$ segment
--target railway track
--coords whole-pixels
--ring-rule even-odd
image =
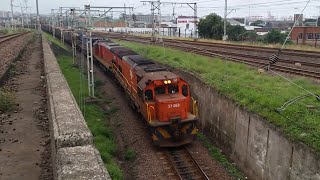
[[[1,44],[10,40],[21,36],[26,34],[28,33],[15,33],[17,34],[4,35],[0,36],[0,44]]]
[[[211,45],[212,43],[196,42],[191,42],[193,41],[186,42],[186,40],[177,40],[165,39],[163,43],[166,47],[170,47],[184,51],[189,52],[195,53],[201,55],[213,57],[219,57],[224,58],[231,61],[242,63],[259,68],[261,68],[267,65],[269,61],[269,56],[265,55],[253,55],[255,54],[234,52],[231,47],[238,49],[236,50],[242,49],[247,52],[253,51],[257,54],[254,50],[265,50],[271,54],[277,52],[275,48],[269,48],[259,47],[245,46],[243,47],[235,45],[226,44],[218,44],[220,50],[214,46],[218,43],[213,43],[214,45]],[[296,75],[304,76],[314,78],[320,78],[320,53],[316,52],[287,50],[288,49],[281,51],[287,56],[293,56],[298,58],[290,59],[280,59],[278,63],[272,66],[272,69],[278,71]],[[144,37],[115,35],[111,35],[110,38],[120,39],[133,42],[144,43],[150,43],[149,38]],[[306,57],[310,57],[315,60],[309,61],[304,61],[300,58],[305,56]],[[303,67],[295,66],[296,63],[301,64]],[[225,49],[221,49],[222,46]]]
[[[207,180],[211,179],[209,177],[200,166],[199,164],[192,155],[186,147],[182,147],[180,148],[168,149],[163,153],[165,157],[163,158],[167,160],[167,161],[170,167],[170,168],[166,169],[171,172],[167,174],[170,176],[170,179],[189,180]]]

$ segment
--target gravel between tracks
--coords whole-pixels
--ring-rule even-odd
[[[49,125],[47,111],[47,104],[45,84],[43,68],[43,61],[41,43],[39,36],[35,41],[30,44],[21,56],[15,63],[16,71],[15,75],[9,78],[3,87],[14,92],[16,99],[16,107],[14,111],[9,113],[0,113],[0,180],[6,180],[24,179],[31,180],[52,180],[52,170],[51,153],[49,129]]]
[[[103,98],[107,99],[110,103],[107,108],[117,108],[118,110],[110,120],[111,125],[113,129],[120,152],[124,152],[128,148],[133,149],[136,153],[136,158],[132,161],[124,161],[120,163],[125,172],[125,179],[139,179],[144,180],[155,179],[159,180],[170,179],[170,175],[168,170],[168,164],[164,163],[160,155],[163,149],[159,149],[152,145],[151,139],[150,139],[147,127],[140,116],[129,107],[128,102],[124,95],[124,93],[121,89],[110,76],[109,73],[107,76],[101,69],[96,66],[95,69],[95,74],[96,78],[102,81],[104,85],[100,88]],[[227,173],[225,169],[221,167],[222,166],[212,159],[207,150],[200,142],[196,141],[195,143],[189,146],[189,149],[199,162],[212,179],[232,179]],[[125,153],[120,153],[119,159],[125,159],[121,156]]]
[[[0,77],[2,77],[12,62],[17,56],[22,49],[27,45],[32,36],[32,33],[30,33],[13,39],[7,42],[3,43],[0,44],[0,53],[1,57],[0,64]]]

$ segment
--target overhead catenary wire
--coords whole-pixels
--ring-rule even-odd
[[[276,62],[271,62],[266,66],[268,66],[267,70],[269,70],[278,76],[284,79],[294,85],[305,91],[315,97],[316,97],[317,100],[320,101],[320,96],[310,91],[295,83],[291,80],[280,74],[270,69],[271,63],[274,64],[277,62],[275,61]],[[285,45],[287,42],[294,28],[295,28],[297,23],[300,19],[303,13],[307,7],[308,5],[311,1],[312,0],[309,0],[304,7],[298,18],[299,19],[296,19],[293,26],[287,36],[283,44],[282,45],[282,46],[279,50],[279,52],[278,56],[281,54],[281,50],[284,49]],[[276,58],[278,59],[280,58]]]
[[[297,23],[297,21],[299,21],[303,13],[308,5],[311,1],[312,0],[309,0],[305,6],[304,7],[302,11],[299,15],[298,19],[296,19],[293,25],[293,26],[287,36],[283,44],[282,45],[281,49],[283,49],[289,38],[291,34]]]

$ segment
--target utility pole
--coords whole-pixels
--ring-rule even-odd
[[[161,42],[162,40],[161,35],[160,31],[161,33],[161,12],[160,8],[161,4],[160,0],[158,0],[158,9],[157,7],[158,11],[158,33],[160,40]]]
[[[226,41],[227,39],[227,35],[226,31],[227,27],[226,29],[227,23],[227,19],[226,21],[227,15],[227,0],[225,0],[225,4],[224,19],[224,31],[223,40]]]
[[[13,7],[13,1],[15,0],[11,0],[11,27],[13,31],[14,29],[14,20]]]
[[[194,3],[194,34],[195,38],[198,38],[198,30],[197,32],[198,26],[197,28],[198,23],[197,20],[198,22],[197,11],[197,3]]]
[[[124,2],[124,17],[123,15],[124,19],[125,29],[125,34],[129,33],[127,31],[127,22],[126,18],[127,20],[126,15],[126,5]]]
[[[30,7],[28,7],[28,0],[24,0],[25,6],[25,21],[28,29],[29,27],[29,22],[30,20],[28,12],[28,8],[32,8]]]
[[[319,27],[319,23],[320,13],[320,6],[317,6],[318,9],[319,7],[319,16],[317,18],[317,22],[316,26]]]
[[[146,2],[151,4],[152,23],[152,24],[151,41],[155,42],[157,40],[156,33],[159,36],[160,34],[161,16],[160,18],[161,14],[160,7],[161,3],[160,0],[155,1],[149,0],[145,1],[141,1],[139,2],[145,3],[146,3]],[[158,16],[157,21],[158,21],[158,25],[157,27],[156,19],[156,15]],[[157,14],[155,14],[155,10],[157,9],[158,10]],[[158,32],[157,33],[155,31],[156,27]]]
[[[24,28],[24,17],[22,16],[24,16],[23,12],[23,8],[21,4],[20,3],[21,9],[21,27]]]
[[[94,88],[95,90],[94,83],[94,78],[93,59],[92,38],[92,33],[89,31],[87,31],[86,36],[87,57],[87,66],[88,84],[88,88],[89,96],[92,98],[96,97],[95,96]],[[84,5],[85,15],[86,23],[86,27],[87,29],[92,26],[93,23],[91,21],[91,9],[105,9],[109,8],[108,9],[107,11],[104,10],[104,12],[103,17],[107,13],[113,9],[120,9],[124,8],[125,9],[129,8],[133,9],[133,7],[104,7],[96,6]]]
[[[40,18],[39,13],[38,0],[36,0],[37,16],[37,22],[38,30],[40,30],[41,29],[40,24]]]

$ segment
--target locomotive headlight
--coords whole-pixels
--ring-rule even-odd
[[[168,84],[168,81],[166,80],[165,79],[164,84]]]
[[[168,80],[168,84],[171,84],[171,80]]]

